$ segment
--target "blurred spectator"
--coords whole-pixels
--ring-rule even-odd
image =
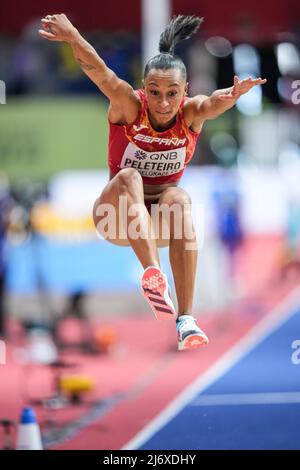
[[[233,293],[238,295],[239,285],[238,281],[236,278],[236,273],[237,269],[236,264],[236,254],[238,249],[243,241],[244,237],[241,223],[240,212],[240,195],[237,188],[232,173],[228,170],[224,170],[220,176],[221,178],[219,186],[220,189],[213,194],[216,217],[216,228],[217,234],[225,249],[228,255],[228,274],[229,280],[232,284]]]
[[[240,222],[239,209],[239,195],[235,190],[231,190],[226,192],[216,194],[217,209],[218,215],[218,222],[219,236],[222,241],[227,248],[230,253],[234,253],[237,248],[240,244],[243,238],[241,226]]]
[[[0,172],[0,336],[4,336],[5,332],[5,307],[4,303],[5,285],[5,268],[6,264],[5,261],[5,252],[6,234],[8,225],[9,217],[9,213],[12,207],[12,199],[10,195],[9,184],[6,174]]]
[[[40,24],[39,20],[34,20],[25,26],[20,39],[12,54],[10,62],[10,75],[8,78],[8,93],[15,94],[23,94],[32,93],[32,94],[53,92],[56,88],[58,61],[57,53],[52,47],[52,52],[49,46],[42,43],[37,33]]]
[[[19,41],[0,38],[0,67],[1,77],[7,84],[7,93],[15,95],[60,93],[65,94],[99,93],[98,88],[87,79],[74,59],[71,49],[66,43],[50,44],[42,41],[38,34],[40,23],[38,18],[25,25]],[[93,45],[99,52],[108,65],[122,78],[132,84],[135,80],[135,64],[140,62],[140,45],[139,38],[129,31],[117,31],[113,33],[106,33],[98,31],[86,35]]]

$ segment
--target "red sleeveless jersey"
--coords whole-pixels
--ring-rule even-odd
[[[141,106],[139,114],[137,118],[132,124],[126,125],[118,125],[110,123],[108,159],[110,169],[113,174],[117,174],[122,168],[135,168],[141,175],[145,184],[151,184],[155,185],[179,181],[187,164],[191,159],[194,152],[197,139],[200,133],[193,132],[184,121],[183,112],[184,99],[181,103],[176,118],[176,122],[172,128],[162,132],[157,132],[152,128],[148,118],[147,109],[147,102],[145,94],[143,90],[138,90],[137,92],[141,101]]]

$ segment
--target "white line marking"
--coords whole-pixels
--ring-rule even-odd
[[[123,446],[121,450],[132,450],[137,449],[141,446],[169,421],[175,416],[187,405],[202,391],[222,376],[249,352],[296,313],[300,303],[300,288],[296,288],[275,308],[268,314],[257,324],[239,341],[202,375],[192,383],[178,396],[143,429],[127,443]]]
[[[190,406],[225,406],[240,405],[277,404],[295,404],[300,403],[300,392],[278,392],[274,393],[260,393],[238,394],[226,394],[204,395],[200,396],[193,401]]]

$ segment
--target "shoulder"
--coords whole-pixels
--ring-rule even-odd
[[[194,112],[199,112],[201,105],[208,97],[209,96],[203,95],[195,95],[197,96],[185,98],[187,99],[185,101],[183,107],[183,108],[185,112],[187,111],[191,113]]]
[[[108,110],[108,119],[112,124],[125,125],[132,123],[136,120],[144,104],[145,99],[144,95],[143,90],[132,90],[124,107],[124,103],[116,101],[110,103]]]
[[[183,113],[184,119],[189,128],[190,128],[195,132],[200,132],[202,128],[203,124],[205,120],[205,116],[201,112],[201,105],[208,97],[205,95],[196,95],[198,96],[191,97],[187,97],[183,105]]]

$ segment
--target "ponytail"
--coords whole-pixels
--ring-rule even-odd
[[[169,53],[174,55],[175,49],[175,45],[182,40],[189,39],[198,30],[200,25],[203,21],[203,19],[195,16],[189,16],[179,15],[174,17],[160,36],[159,47],[159,53]]]
[[[175,47],[178,42],[188,39],[199,29],[200,25],[203,21],[203,18],[192,16],[177,15],[179,16],[174,17],[162,33],[161,32],[159,43],[159,54],[149,60],[145,67],[144,76],[145,79],[149,72],[152,68],[166,70],[173,68],[177,68],[181,71],[183,79],[186,80],[186,68],[181,58],[175,55]]]

